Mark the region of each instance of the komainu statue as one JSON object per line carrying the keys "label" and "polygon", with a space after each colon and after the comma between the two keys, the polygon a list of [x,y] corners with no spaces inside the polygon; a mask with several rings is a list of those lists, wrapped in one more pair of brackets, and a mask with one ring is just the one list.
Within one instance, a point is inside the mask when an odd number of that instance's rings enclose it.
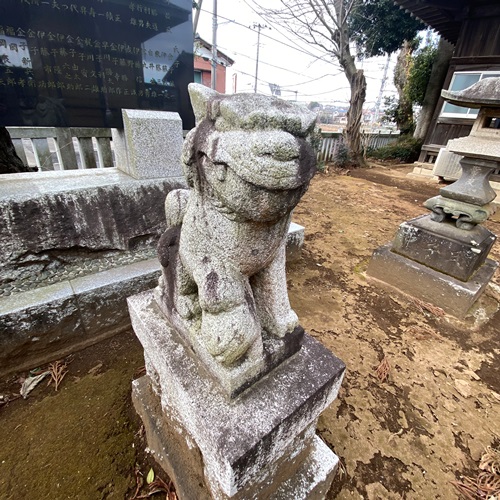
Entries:
{"label": "komainu statue", "polygon": [[191,190],[171,190],[166,199],[167,230],[161,238],[158,247],[159,259],[163,269],[157,293],[157,301],[170,323],[194,344],[203,348],[222,366],[234,366],[250,349],[262,351],[262,332],[281,338],[298,326],[298,318],[290,306],[286,287],[285,264],[286,237],[292,210],[305,192],[317,168],[313,144],[316,138],[314,114],[298,105],[274,97],[251,94],[222,95],[201,85],[190,84],[189,89],[197,125],[186,137],[182,158],[185,177]]}

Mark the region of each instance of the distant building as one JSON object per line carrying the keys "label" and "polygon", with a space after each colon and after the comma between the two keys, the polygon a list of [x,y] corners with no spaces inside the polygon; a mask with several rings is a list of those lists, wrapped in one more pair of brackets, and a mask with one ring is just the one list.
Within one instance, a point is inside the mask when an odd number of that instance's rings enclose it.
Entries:
{"label": "distant building", "polygon": [[[196,35],[194,42],[194,82],[202,84],[209,87],[211,86],[212,56],[212,45]],[[216,81],[216,90],[221,93],[225,93],[226,89],[226,68],[231,66],[234,64],[234,60],[233,60],[222,52],[218,50],[217,52]]]}

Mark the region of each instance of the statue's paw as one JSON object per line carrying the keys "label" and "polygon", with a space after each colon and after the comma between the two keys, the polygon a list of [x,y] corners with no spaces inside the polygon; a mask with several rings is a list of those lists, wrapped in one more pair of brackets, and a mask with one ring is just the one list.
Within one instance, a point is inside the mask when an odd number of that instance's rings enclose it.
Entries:
{"label": "statue's paw", "polygon": [[199,303],[197,294],[192,294],[188,295],[178,295],[175,301],[175,306],[178,313],[181,318],[188,320],[195,318],[201,315],[201,309]]}
{"label": "statue's paw", "polygon": [[298,316],[296,314],[291,308],[286,313],[281,315],[277,314],[275,317],[270,320],[266,326],[266,330],[271,334],[278,337],[282,338],[288,333],[292,332],[299,324]]}
{"label": "statue's paw", "polygon": [[248,350],[260,335],[260,326],[245,304],[234,308],[228,311],[224,311],[217,314],[203,313],[201,333],[203,343],[208,351],[217,361],[226,366],[234,363],[240,359]]}

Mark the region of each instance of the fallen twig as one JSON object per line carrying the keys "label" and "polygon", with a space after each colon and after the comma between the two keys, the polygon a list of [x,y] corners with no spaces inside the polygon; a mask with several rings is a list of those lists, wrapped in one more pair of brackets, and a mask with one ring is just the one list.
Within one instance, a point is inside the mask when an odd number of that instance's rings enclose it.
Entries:
{"label": "fallen twig", "polygon": [[387,356],[384,356],[384,357],[379,365],[376,370],[376,375],[378,379],[382,382],[384,382],[388,377],[391,367],[389,362]]}
{"label": "fallen twig", "polygon": [[55,391],[57,391],[60,384],[68,372],[67,363],[63,363],[60,361],[56,361],[49,365],[49,370],[51,377],[49,384],[53,381],[55,385]]}
{"label": "fallen twig", "polygon": [[138,495],[141,488],[144,482],[141,471],[140,470],[138,466],[136,466],[134,470],[134,472],[136,480],[136,488],[135,492],[133,496],[130,500],[134,500],[138,498]]}
{"label": "fallen twig", "polygon": [[411,302],[422,312],[427,311],[435,315],[436,316],[440,317],[445,315],[445,311],[441,308],[432,304],[428,303],[416,298],[411,298]]}
{"label": "fallen twig", "polygon": [[481,470],[476,479],[464,476],[463,481],[452,481],[451,483],[466,500],[489,499],[499,498],[500,492],[500,453],[489,446],[482,456],[479,466]]}

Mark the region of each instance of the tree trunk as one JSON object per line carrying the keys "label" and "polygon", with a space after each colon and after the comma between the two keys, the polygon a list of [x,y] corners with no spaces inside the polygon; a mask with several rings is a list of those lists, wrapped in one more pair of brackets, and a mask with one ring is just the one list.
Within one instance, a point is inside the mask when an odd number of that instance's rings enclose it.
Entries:
{"label": "tree trunk", "polygon": [[438,45],[437,57],[432,67],[429,81],[426,89],[421,111],[419,116],[414,134],[414,138],[424,140],[427,134],[440,94],[449,66],[450,61],[454,50],[454,46],[442,38],[441,38]]}
{"label": "tree trunk", "polygon": [[406,95],[405,88],[407,84],[409,74],[411,67],[411,55],[413,51],[412,45],[407,41],[405,41],[402,46],[398,56],[394,76],[394,83],[397,90],[399,100],[395,118],[397,126],[402,134],[406,134],[412,131],[413,127],[413,110],[412,103]]}
{"label": "tree trunk", "polygon": [[32,170],[24,164],[17,154],[16,152],[9,133],[5,127],[0,127],[0,174],[31,172]]}
{"label": "tree trunk", "polygon": [[366,96],[366,81],[363,70],[357,70],[355,62],[355,58],[351,53],[350,48],[349,27],[345,13],[345,6],[343,0],[333,0],[336,19],[336,23],[335,42],[337,46],[336,56],[345,74],[350,86],[350,102],[349,109],[347,113],[347,122],[346,129],[344,134],[351,161],[359,166],[366,166],[361,141],[361,134],[362,112]]}
{"label": "tree trunk", "polygon": [[351,92],[350,103],[347,115],[347,124],[345,132],[346,142],[350,152],[352,160],[359,166],[365,166],[365,162],[361,140],[361,128],[363,113],[362,113],[366,95],[366,81],[363,70],[356,70],[354,74],[349,78]]}

